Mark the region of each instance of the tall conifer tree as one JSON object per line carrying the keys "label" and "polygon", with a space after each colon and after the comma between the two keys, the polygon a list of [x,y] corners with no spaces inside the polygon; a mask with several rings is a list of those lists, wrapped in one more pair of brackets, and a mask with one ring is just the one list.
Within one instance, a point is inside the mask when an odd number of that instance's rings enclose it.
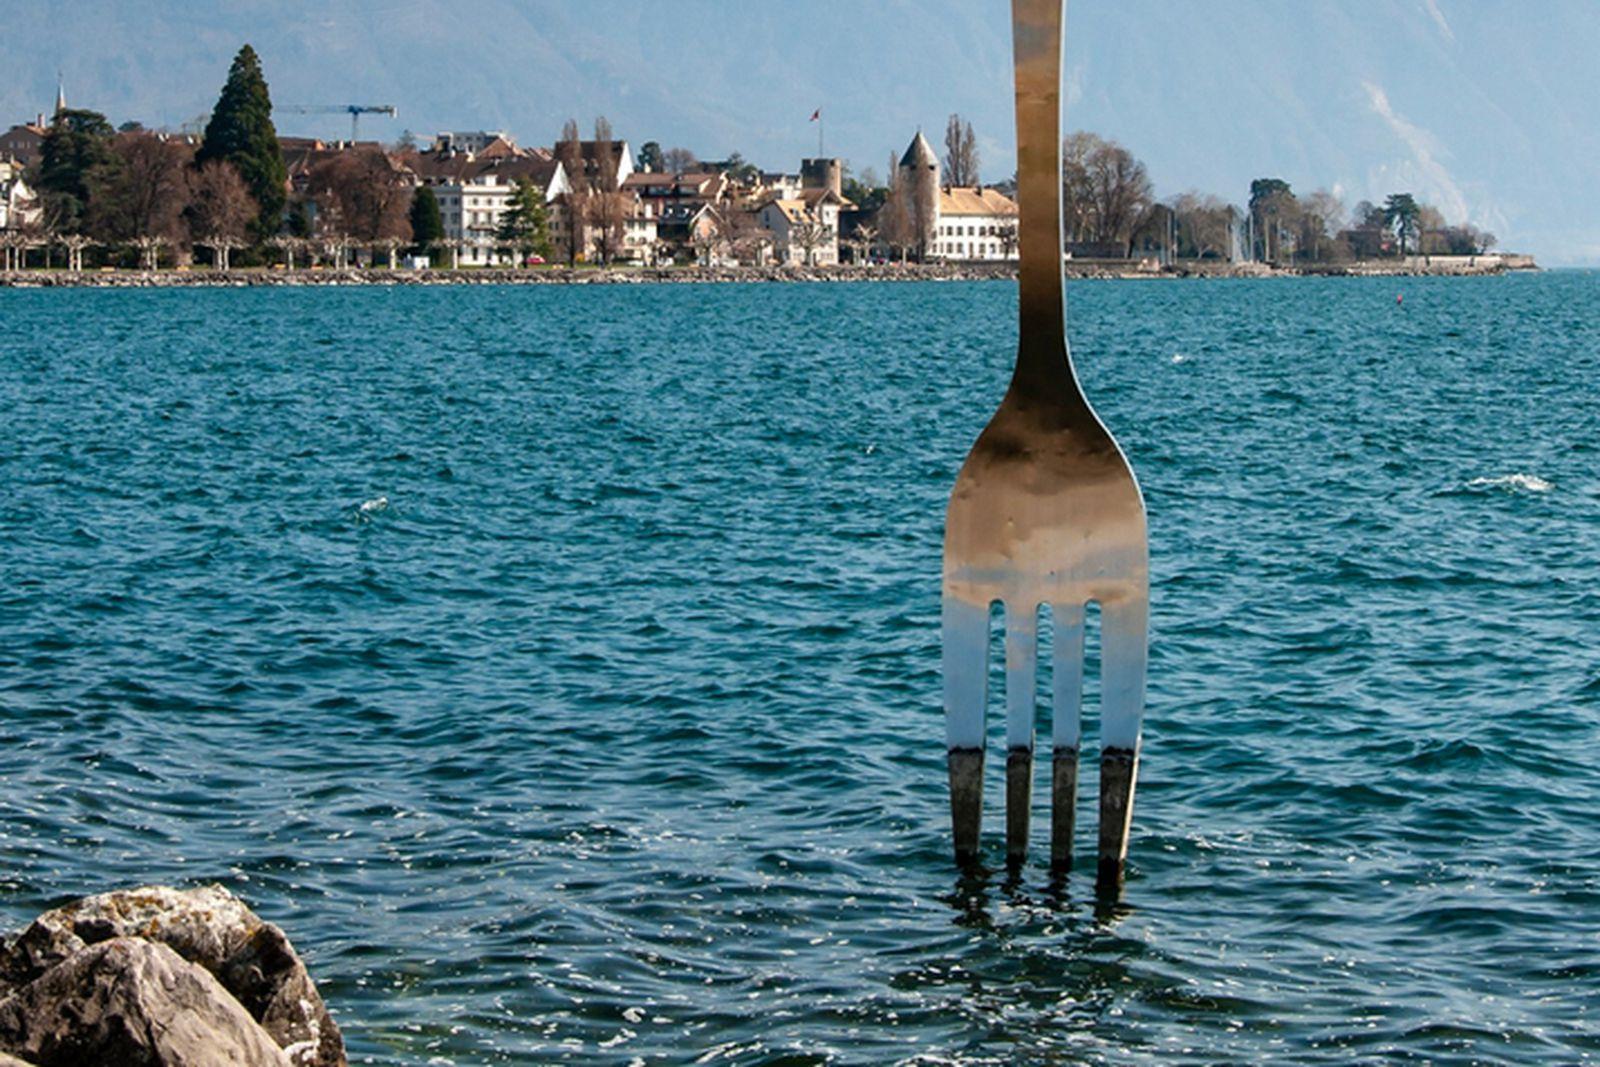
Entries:
{"label": "tall conifer tree", "polygon": [[510,198],[497,235],[497,239],[516,248],[523,258],[536,253],[542,258],[548,258],[552,253],[544,191],[529,180],[518,180]]}
{"label": "tall conifer tree", "polygon": [[271,114],[271,102],[258,57],[249,44],[245,44],[234,59],[226,82],[206,129],[196,160],[198,165],[217,158],[233,163],[261,210],[252,230],[260,241],[278,232],[287,196],[287,173]]}
{"label": "tall conifer tree", "polygon": [[437,198],[432,189],[426,186],[419,186],[414,193],[410,213],[410,220],[415,247],[424,252],[445,238],[441,214]]}

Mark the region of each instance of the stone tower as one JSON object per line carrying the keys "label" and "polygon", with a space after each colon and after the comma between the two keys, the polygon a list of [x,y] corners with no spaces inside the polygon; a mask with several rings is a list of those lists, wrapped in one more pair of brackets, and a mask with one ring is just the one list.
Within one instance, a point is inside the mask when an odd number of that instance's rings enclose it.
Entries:
{"label": "stone tower", "polygon": [[941,171],[938,157],[919,129],[899,163],[899,188],[907,198],[906,213],[919,260],[924,258],[933,245],[937,223]]}
{"label": "stone tower", "polygon": [[801,159],[801,183],[803,189],[826,189],[838,196],[842,196],[842,160],[835,158]]}

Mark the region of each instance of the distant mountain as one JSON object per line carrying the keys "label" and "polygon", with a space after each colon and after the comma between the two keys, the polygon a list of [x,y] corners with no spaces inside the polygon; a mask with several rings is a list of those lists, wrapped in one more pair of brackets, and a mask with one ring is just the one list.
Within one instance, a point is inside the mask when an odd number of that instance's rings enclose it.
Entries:
{"label": "distant mountain", "polygon": [[[812,111],[821,106],[827,151],[878,172],[920,125],[937,144],[950,111],[968,116],[979,133],[986,177],[1002,178],[1013,170],[1007,0],[796,0],[783,4],[722,0],[596,0],[477,0],[322,0],[315,4],[261,0],[75,0],[71,5],[13,4],[0,43],[0,118],[18,121],[48,107],[61,70],[70,102],[155,125],[177,125],[208,112],[238,44],[248,40],[261,53],[277,104],[395,103],[399,119],[367,119],[362,135],[394,139],[404,129],[507,128],[524,143],[550,143],[570,115],[586,126],[602,112],[634,145],[653,139],[716,159],[736,150],[765,167],[793,169],[818,147]],[[1280,175],[1302,191],[1326,185],[1353,202],[1405,189],[1551,262],[1600,262],[1600,127],[1592,119],[1600,88],[1600,8],[1591,0],[1541,0],[1536,9],[1492,0],[1209,0],[1073,0],[1069,5],[1069,125],[1118,138],[1146,161],[1162,195],[1195,188],[1243,201],[1251,177]],[[349,128],[340,116],[278,114],[280,131],[339,135]]]}

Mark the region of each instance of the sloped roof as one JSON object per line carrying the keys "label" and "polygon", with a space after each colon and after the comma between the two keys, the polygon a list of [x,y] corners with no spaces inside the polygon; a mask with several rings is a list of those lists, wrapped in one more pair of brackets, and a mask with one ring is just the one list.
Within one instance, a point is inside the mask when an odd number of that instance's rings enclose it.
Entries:
{"label": "sloped roof", "polygon": [[774,199],[767,203],[776,207],[792,223],[803,223],[809,221],[809,214],[807,206],[804,200]]}
{"label": "sloped roof", "polygon": [[996,190],[988,188],[954,187],[940,189],[938,210],[941,215],[988,216],[1017,216],[1018,210],[1016,203]]}
{"label": "sloped roof", "polygon": [[904,167],[918,167],[930,165],[938,167],[938,159],[930,144],[919,130],[901,158],[899,166]]}
{"label": "sloped roof", "polygon": [[801,198],[808,207],[815,208],[819,203],[829,202],[843,206],[848,205],[853,206],[853,202],[827,188],[809,188],[801,190]]}
{"label": "sloped roof", "polygon": [[507,158],[514,158],[523,154],[511,141],[502,136],[497,136],[475,155],[482,159]]}
{"label": "sloped roof", "polygon": [[483,157],[464,154],[425,152],[418,155],[410,165],[420,180],[428,184],[447,184],[477,182],[492,173],[508,184],[518,180],[526,180],[548,189],[559,165],[555,160],[528,155]]}

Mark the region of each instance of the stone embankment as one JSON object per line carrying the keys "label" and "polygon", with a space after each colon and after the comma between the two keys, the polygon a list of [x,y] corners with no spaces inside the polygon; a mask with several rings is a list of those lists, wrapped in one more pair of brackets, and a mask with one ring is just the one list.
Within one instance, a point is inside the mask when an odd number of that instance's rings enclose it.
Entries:
{"label": "stone embankment", "polygon": [[164,1067],[228,1064],[238,1067],[344,1067],[347,1061],[341,1035],[306,970],[281,929],[262,920],[221,885],[185,890],[155,886],[88,897],[44,913],[17,936],[0,939],[0,1067],[81,1067],[104,1064]]}
{"label": "stone embankment", "polygon": [[[383,268],[307,269],[260,268],[217,271],[206,269],[146,271],[134,270],[0,272],[0,287],[90,287],[123,288],[387,285],[726,283],[891,281],[966,281],[1016,278],[1016,263],[846,265],[817,267],[622,267],[607,269],[589,267],[485,268],[412,270]],[[1064,267],[1068,279],[1236,278],[1240,277],[1482,275],[1537,268],[1530,257],[1493,255],[1476,257],[1410,257],[1405,260],[1370,261],[1324,266],[1281,268],[1262,264],[1193,262],[1164,270],[1148,263],[1110,260],[1068,260]]]}
{"label": "stone embankment", "polygon": [[205,269],[148,271],[37,271],[0,273],[0,286],[75,286],[119,288],[285,286],[523,284],[749,283],[780,282],[972,280],[1015,277],[1015,264],[937,265],[908,264],[865,267],[622,267],[607,269],[587,267],[483,268],[415,270],[376,268],[318,269],[244,269],[220,272]]}

